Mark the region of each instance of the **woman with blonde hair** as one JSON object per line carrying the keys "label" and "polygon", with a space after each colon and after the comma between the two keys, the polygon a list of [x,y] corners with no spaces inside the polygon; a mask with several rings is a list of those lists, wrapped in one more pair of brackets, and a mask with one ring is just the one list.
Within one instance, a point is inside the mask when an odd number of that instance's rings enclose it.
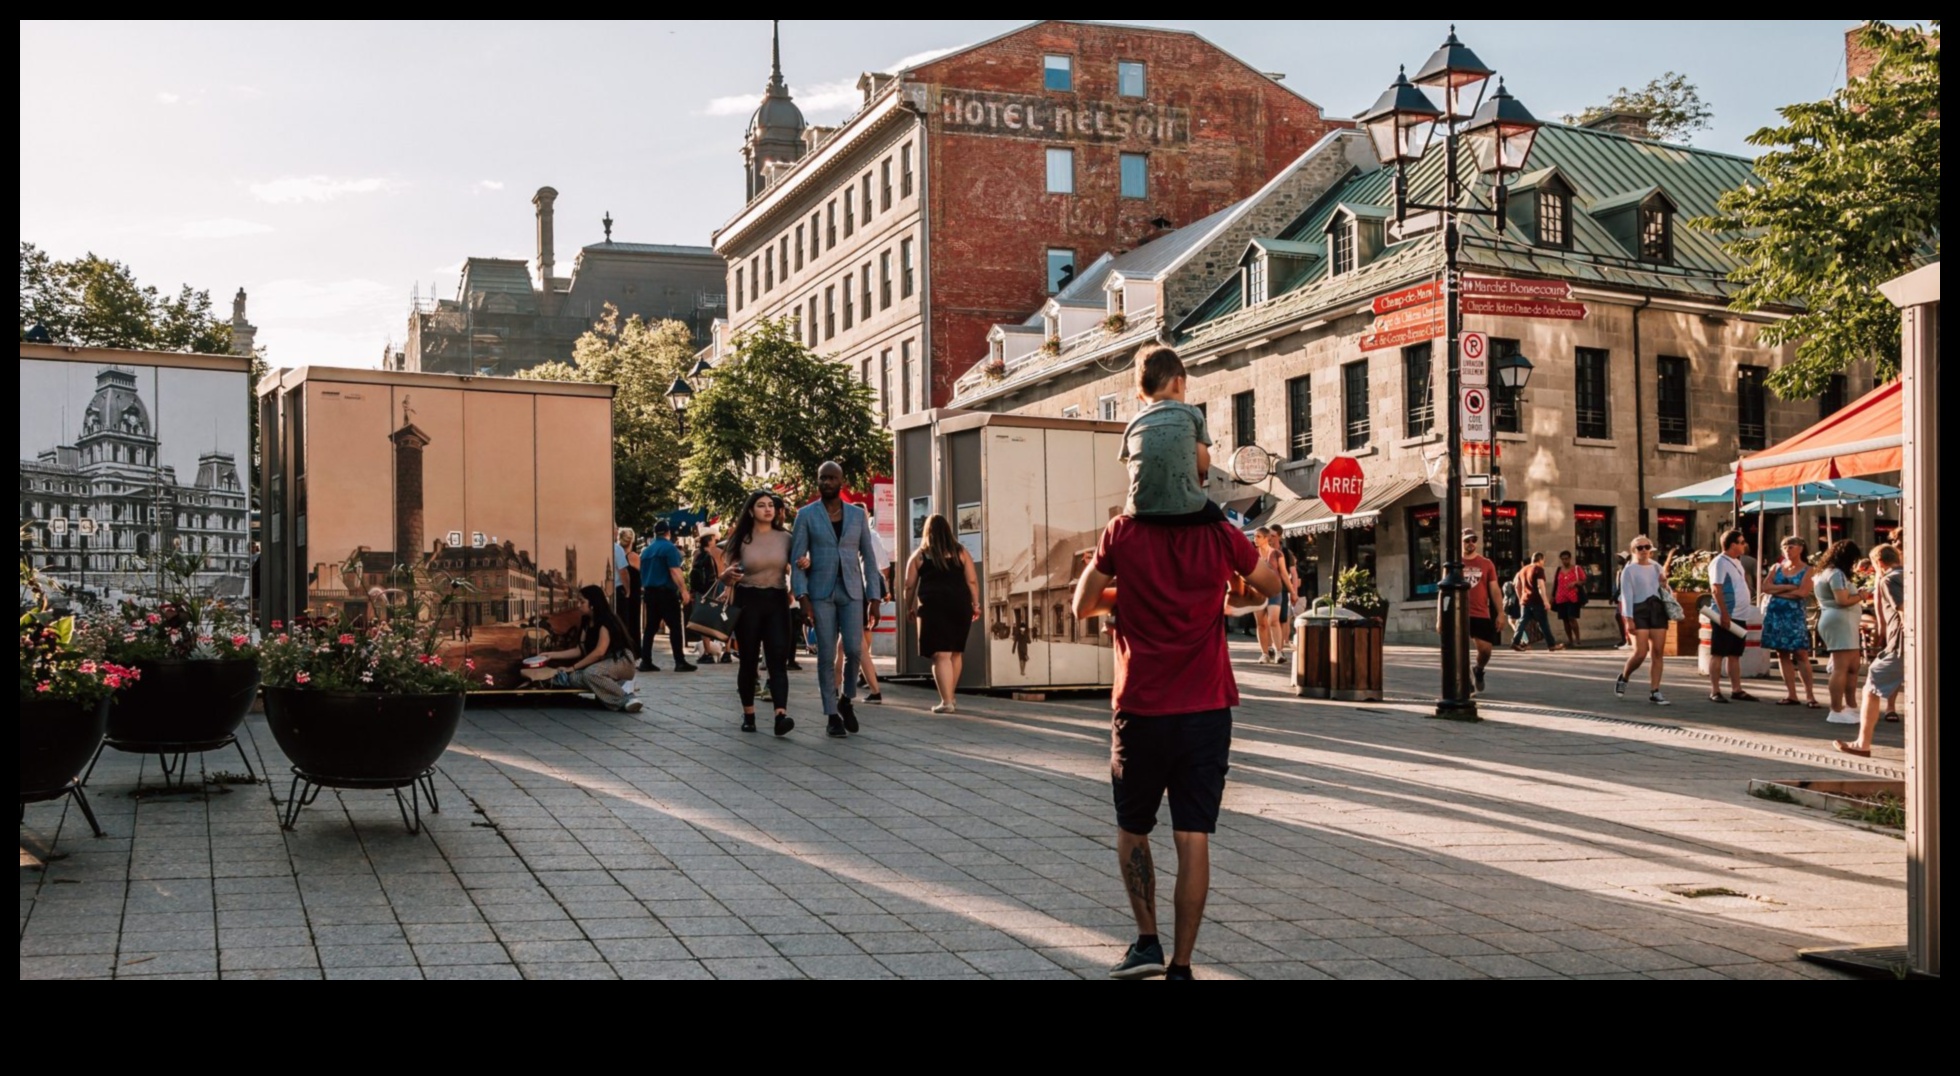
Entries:
{"label": "woman with blonde hair", "polygon": [[975,567],[966,550],[957,542],[951,523],[940,513],[926,519],[923,542],[912,554],[905,568],[905,609],[918,620],[920,654],[931,661],[940,702],[932,707],[933,714],[956,713],[955,693],[963,671],[963,656],[973,622],[978,621],[981,602]]}
{"label": "woman with blonde hair", "polygon": [[1628,623],[1632,631],[1634,649],[1615,682],[1615,695],[1624,696],[1628,680],[1651,655],[1649,702],[1655,705],[1670,704],[1661,691],[1666,636],[1673,626],[1664,593],[1667,583],[1666,569],[1654,561],[1655,546],[1645,534],[1635,537],[1630,548],[1631,558],[1621,572],[1619,583],[1619,613]]}

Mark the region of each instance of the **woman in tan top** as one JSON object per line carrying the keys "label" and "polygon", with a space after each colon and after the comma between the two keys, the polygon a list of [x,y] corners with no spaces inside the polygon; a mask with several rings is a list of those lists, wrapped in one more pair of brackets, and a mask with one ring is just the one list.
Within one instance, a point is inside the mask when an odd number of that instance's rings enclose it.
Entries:
{"label": "woman in tan top", "polygon": [[725,548],[726,568],[720,579],[734,588],[735,630],[739,655],[738,690],[743,710],[741,731],[756,732],[754,705],[758,682],[758,658],[766,660],[771,698],[775,713],[774,734],[783,737],[795,726],[786,713],[788,682],[786,667],[790,649],[789,560],[791,540],[785,503],[773,491],[758,490],[746,499]]}

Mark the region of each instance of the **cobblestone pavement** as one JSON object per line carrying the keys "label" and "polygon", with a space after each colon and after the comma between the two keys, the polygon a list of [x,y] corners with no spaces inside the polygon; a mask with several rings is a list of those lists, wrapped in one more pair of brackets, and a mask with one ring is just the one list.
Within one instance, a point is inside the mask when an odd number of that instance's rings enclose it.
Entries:
{"label": "cobblestone pavement", "polygon": [[[1107,773],[1107,698],[963,699],[959,716],[932,717],[925,689],[888,684],[884,706],[862,706],[863,734],[831,741],[806,709],[787,740],[736,731],[731,666],[650,678],[641,716],[575,708],[472,709],[438,776],[443,809],[417,838],[406,834],[387,792],[324,793],[289,833],[276,820],[287,785],[205,785],[205,792],[131,795],[158,780],[155,758],[108,755],[90,783],[108,837],[94,839],[73,809],[30,805],[22,828],[21,977],[427,978],[662,977],[1100,977],[1134,933],[1114,867]],[[1298,701],[1278,671],[1243,661],[1232,776],[1214,849],[1214,892],[1197,951],[1200,977],[1830,977],[1795,958],[1800,946],[1897,942],[1904,936],[1903,841],[1813,811],[1746,796],[1748,778],[1843,774],[1815,729],[1753,727],[1792,712],[1704,715],[1684,704],[1653,725],[1649,711],[1611,706],[1607,653],[1499,659],[1480,725],[1421,717],[1435,655],[1392,653],[1390,700],[1367,706]],[[257,716],[242,731],[262,775],[287,769]],[[808,672],[792,680],[794,702],[816,693]],[[236,770],[236,756],[214,752],[206,766]]]}

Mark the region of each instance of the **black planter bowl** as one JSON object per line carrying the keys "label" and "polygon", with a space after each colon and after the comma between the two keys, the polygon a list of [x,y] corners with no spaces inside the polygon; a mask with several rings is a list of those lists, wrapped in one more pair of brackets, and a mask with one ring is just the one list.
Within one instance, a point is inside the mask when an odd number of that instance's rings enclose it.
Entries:
{"label": "black planter bowl", "polygon": [[79,776],[101,746],[113,701],[106,697],[98,702],[81,703],[71,700],[24,700],[19,703],[20,740],[19,757],[20,772],[18,789],[22,815],[26,804],[72,795],[97,837],[103,836],[82,789],[84,778]]}
{"label": "black planter bowl", "polygon": [[[419,833],[419,799],[426,792],[433,812],[438,812],[432,768],[451,742],[462,717],[464,694],[400,695],[309,691],[287,688],[266,688],[266,721],[277,743],[293,765],[294,778],[286,807],[285,828],[293,828],[299,809],[314,800],[322,787],[357,789],[393,789],[410,833]],[[413,821],[399,792],[409,787],[415,809]]]}
{"label": "black planter bowl", "polygon": [[[259,685],[259,667],[255,658],[216,661],[139,661],[140,680],[123,692],[109,716],[105,745],[120,751],[160,755],[166,786],[175,775],[181,781],[184,773],[183,760],[188,753],[208,751],[237,743],[235,733],[250,709]],[[242,745],[238,748],[248,775],[257,778]]]}

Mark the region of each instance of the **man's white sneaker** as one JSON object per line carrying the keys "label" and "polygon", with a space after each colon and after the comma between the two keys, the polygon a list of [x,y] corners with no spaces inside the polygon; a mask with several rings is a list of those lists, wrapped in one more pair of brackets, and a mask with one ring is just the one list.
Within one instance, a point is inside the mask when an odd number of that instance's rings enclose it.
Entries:
{"label": "man's white sneaker", "polygon": [[622,712],[631,714],[640,712],[643,708],[643,703],[638,698],[628,698],[622,706]]}
{"label": "man's white sneaker", "polygon": [[1649,696],[1649,700],[1651,704],[1661,706],[1671,705],[1669,701],[1660,691],[1652,691]]}

